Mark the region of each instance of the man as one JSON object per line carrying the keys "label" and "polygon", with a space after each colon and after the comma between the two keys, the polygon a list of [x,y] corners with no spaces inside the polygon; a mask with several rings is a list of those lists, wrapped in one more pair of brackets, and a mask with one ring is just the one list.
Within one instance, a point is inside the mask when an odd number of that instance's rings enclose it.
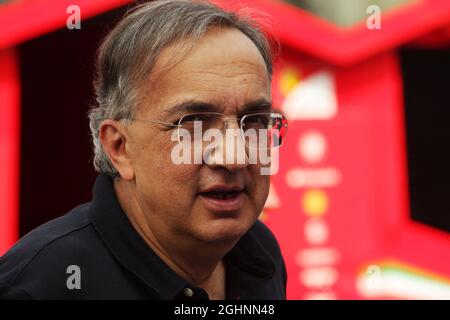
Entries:
{"label": "man", "polygon": [[[139,6],[127,15],[106,37],[98,51],[96,88],[97,104],[89,114],[95,152],[94,165],[99,172],[92,202],[79,206],[64,216],[43,225],[22,238],[0,261],[0,294],[5,298],[60,299],[285,299],[286,269],[277,243],[271,232],[257,219],[268,196],[269,176],[262,173],[262,163],[249,161],[249,149],[272,150],[271,129],[286,129],[285,118],[271,110],[270,84],[272,69],[269,45],[263,34],[251,23],[208,3],[177,0],[153,2]],[[197,136],[198,123],[203,128],[245,133],[270,131],[270,135],[260,136],[254,141],[242,135],[244,144],[234,143],[234,137],[226,136],[223,141],[208,148]],[[201,161],[179,163],[175,149],[181,146],[202,154]],[[222,161],[231,149],[234,161]],[[237,161],[238,155],[246,155],[245,161]]]}

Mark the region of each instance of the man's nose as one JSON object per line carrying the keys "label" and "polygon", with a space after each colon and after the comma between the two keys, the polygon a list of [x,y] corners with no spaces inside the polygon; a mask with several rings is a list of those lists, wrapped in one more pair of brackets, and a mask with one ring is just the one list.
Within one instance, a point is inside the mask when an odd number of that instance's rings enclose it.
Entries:
{"label": "man's nose", "polygon": [[239,119],[237,118],[226,118],[222,120],[223,122],[223,128],[226,129],[231,128],[229,129],[235,128],[240,129]]}
{"label": "man's nose", "polygon": [[238,119],[228,119],[224,120],[224,130],[222,130],[222,144],[217,146],[209,155],[210,156],[208,165],[211,167],[222,167],[231,172],[241,170],[247,167],[249,163],[249,161],[244,140],[243,139]]}

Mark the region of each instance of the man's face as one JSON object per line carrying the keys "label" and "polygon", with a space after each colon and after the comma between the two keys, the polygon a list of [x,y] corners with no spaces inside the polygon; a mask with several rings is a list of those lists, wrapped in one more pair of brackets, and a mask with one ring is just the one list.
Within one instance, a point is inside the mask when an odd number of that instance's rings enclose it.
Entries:
{"label": "man's face", "polygon": [[[134,171],[139,202],[145,213],[147,221],[155,233],[162,232],[169,232],[207,242],[237,240],[253,225],[261,211],[268,195],[269,177],[260,173],[260,166],[255,164],[174,164],[171,158],[172,149],[177,145],[178,141],[172,141],[171,137],[176,128],[169,128],[156,124],[134,121],[128,128],[130,140],[127,147]],[[138,119],[154,120],[171,123],[176,123],[184,114],[195,112],[191,110],[170,110],[173,106],[190,101],[201,102],[209,105],[210,111],[223,113],[227,118],[238,118],[245,114],[268,111],[267,104],[256,105],[256,109],[250,110],[244,108],[253,102],[265,100],[270,103],[269,82],[264,61],[258,50],[251,40],[238,30],[229,28],[218,31],[210,31],[195,45],[181,61],[169,68],[164,68],[179,51],[181,44],[175,44],[165,49],[160,56],[146,86],[140,106],[134,117]],[[238,128],[237,123],[231,121],[229,125],[234,128]],[[231,190],[235,192],[226,192],[226,199],[222,198],[222,192]]]}

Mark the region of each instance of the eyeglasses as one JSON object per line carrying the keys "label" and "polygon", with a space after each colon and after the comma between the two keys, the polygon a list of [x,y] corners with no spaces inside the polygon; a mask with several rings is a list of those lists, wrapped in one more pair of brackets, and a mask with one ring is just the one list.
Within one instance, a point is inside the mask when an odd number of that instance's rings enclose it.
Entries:
{"label": "eyeglasses", "polygon": [[288,126],[287,120],[282,114],[273,112],[265,113],[260,113],[246,114],[240,118],[226,117],[221,113],[211,112],[203,112],[199,113],[192,113],[184,115],[175,123],[168,123],[155,120],[144,120],[131,118],[130,120],[148,122],[162,125],[168,127],[172,127],[177,128],[178,142],[180,143],[190,138],[193,142],[199,135],[194,131],[201,129],[203,133],[210,129],[222,130],[229,127],[229,121],[233,121],[239,124],[240,133],[245,142],[246,146],[253,149],[273,149],[281,146],[286,135]]}

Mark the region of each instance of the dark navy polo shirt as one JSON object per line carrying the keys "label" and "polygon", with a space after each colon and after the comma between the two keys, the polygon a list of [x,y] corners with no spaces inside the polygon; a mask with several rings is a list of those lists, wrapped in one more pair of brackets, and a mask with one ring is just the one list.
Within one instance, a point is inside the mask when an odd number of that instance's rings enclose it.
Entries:
{"label": "dark navy polo shirt", "polygon": [[[77,207],[66,214],[35,229],[18,241],[0,260],[0,298],[7,299],[195,299],[209,299],[206,291],[186,281],[169,268],[154,252],[135,230],[118,203],[113,186],[113,178],[101,173],[95,183],[92,201]],[[224,257],[226,272],[226,299],[285,299],[287,274],[278,243],[267,227],[258,220],[253,226]]]}

